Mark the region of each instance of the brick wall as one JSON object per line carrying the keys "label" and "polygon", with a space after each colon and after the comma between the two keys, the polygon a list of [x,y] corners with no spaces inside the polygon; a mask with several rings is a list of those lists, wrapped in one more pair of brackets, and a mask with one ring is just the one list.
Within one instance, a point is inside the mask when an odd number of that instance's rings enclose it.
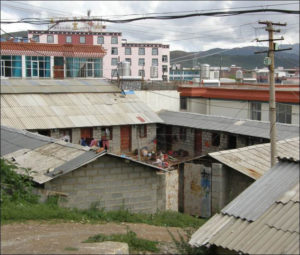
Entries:
{"label": "brick wall", "polygon": [[[61,201],[62,205],[67,207],[88,208],[94,203],[98,204],[98,208],[104,208],[108,210],[115,210],[123,207],[134,212],[142,212],[153,213],[159,210],[166,210],[168,202],[166,183],[169,176],[165,176],[165,174],[157,174],[155,169],[122,159],[106,155],[87,165],[55,179],[45,184],[45,189],[67,193],[68,197],[66,201]],[[176,208],[173,203],[172,208]]]}

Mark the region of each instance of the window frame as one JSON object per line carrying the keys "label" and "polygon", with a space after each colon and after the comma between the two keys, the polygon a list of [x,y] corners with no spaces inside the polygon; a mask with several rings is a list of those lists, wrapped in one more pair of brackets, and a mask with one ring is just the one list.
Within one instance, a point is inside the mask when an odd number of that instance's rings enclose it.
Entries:
{"label": "window frame", "polygon": [[143,47],[139,47],[138,51],[138,55],[145,55],[145,48]]}
{"label": "window frame", "polygon": [[31,39],[36,42],[40,42],[40,35],[33,35]]}
{"label": "window frame", "polygon": [[[111,39],[111,44],[118,44],[118,36],[112,36]],[[115,41],[115,39],[116,39],[116,40]]]}
{"label": "window frame", "polygon": [[292,122],[292,105],[291,105],[284,103],[276,103],[276,122],[279,123],[291,124]]}
{"label": "window frame", "polygon": [[[65,42],[71,44],[72,42],[72,36],[71,35],[67,35],[65,38]],[[68,37],[70,40],[71,41],[68,41]]]}
{"label": "window frame", "polygon": [[180,110],[187,110],[187,97],[180,96]]}
{"label": "window frame", "polygon": [[262,111],[262,103],[260,102],[251,102],[250,105],[250,116],[251,120],[256,120],[261,121]]}
{"label": "window frame", "polygon": [[[47,35],[47,43],[54,43],[54,35]],[[49,41],[49,38],[52,38],[52,41]]]}
{"label": "window frame", "polygon": [[[139,69],[138,72],[139,75],[137,76],[145,77],[145,70],[141,69]],[[139,74],[142,73],[142,75]]]}
{"label": "window frame", "polygon": [[[86,37],[84,36],[80,36],[79,39],[79,43],[82,44],[86,44]],[[84,39],[84,42],[82,42],[82,39]]]}
{"label": "window frame", "polygon": [[139,125],[138,127],[138,130],[139,138],[146,138],[147,136],[147,124],[143,125]]}
{"label": "window frame", "polygon": [[[158,54],[158,48],[154,47],[153,49],[152,47],[152,54],[153,56],[157,56]],[[156,50],[156,52],[153,51]]]}
{"label": "window frame", "polygon": [[211,142],[212,146],[220,146],[220,144],[221,138],[219,133],[217,133],[213,132],[211,136]]}
{"label": "window frame", "polygon": [[[130,47],[125,47],[125,55],[132,55],[132,48]],[[128,50],[129,52],[130,53],[127,52]]]}
{"label": "window frame", "polygon": [[[105,41],[104,36],[98,36],[97,39],[97,44],[102,44],[100,45],[104,44],[104,39]],[[99,41],[100,37],[102,39],[100,43]]]}
{"label": "window frame", "polygon": [[[159,65],[158,58],[152,58],[152,63],[151,61],[152,66],[159,66],[157,65]],[[155,60],[156,60],[156,64],[154,65],[153,62]]]}
{"label": "window frame", "polygon": [[163,63],[167,63],[168,61],[168,55],[162,55],[162,61]]}
{"label": "window frame", "polygon": [[118,62],[118,58],[111,58],[111,66],[117,66]]}
{"label": "window frame", "polygon": [[[138,66],[145,66],[145,58],[139,58],[138,61]],[[141,60],[142,60],[142,61],[141,62]]]}
{"label": "window frame", "polygon": [[118,55],[118,48],[116,47],[112,47],[111,50],[111,55]]}

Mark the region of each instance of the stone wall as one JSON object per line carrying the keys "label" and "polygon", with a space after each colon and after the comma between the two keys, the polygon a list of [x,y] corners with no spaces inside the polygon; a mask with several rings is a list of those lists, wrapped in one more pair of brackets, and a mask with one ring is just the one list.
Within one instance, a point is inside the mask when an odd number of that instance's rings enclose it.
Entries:
{"label": "stone wall", "polygon": [[[166,194],[171,193],[167,190],[170,186],[168,182],[169,175],[173,178],[177,179],[171,173],[167,176],[164,174],[157,174],[157,170],[125,159],[107,155],[98,158],[96,161],[46,183],[45,189],[66,193],[68,196],[66,200],[61,202],[63,206],[67,207],[88,208],[93,204],[100,208],[104,208],[108,210],[116,210],[122,208],[128,209],[134,212],[139,212],[154,213],[159,210],[165,210],[170,207],[175,208],[175,202],[170,206]],[[176,189],[176,184],[173,188]]]}

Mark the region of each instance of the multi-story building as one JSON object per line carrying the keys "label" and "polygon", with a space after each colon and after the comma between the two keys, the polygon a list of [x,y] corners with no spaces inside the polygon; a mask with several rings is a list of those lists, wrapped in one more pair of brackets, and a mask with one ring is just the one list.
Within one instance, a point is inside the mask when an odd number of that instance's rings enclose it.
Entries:
{"label": "multi-story building", "polygon": [[103,77],[105,78],[112,79],[117,78],[117,66],[119,62],[126,61],[131,63],[131,76],[139,76],[146,80],[169,80],[169,73],[168,75],[170,57],[169,54],[169,45],[166,45],[158,43],[127,43],[127,40],[122,38],[122,32],[108,32],[104,31],[105,27],[101,25],[93,25],[77,26],[78,23],[74,23],[61,26],[57,26],[50,30],[28,30],[28,39],[39,43],[50,44],[57,44],[64,45],[68,44],[73,45],[79,45],[100,46],[104,48],[106,52],[105,56],[103,58]]}

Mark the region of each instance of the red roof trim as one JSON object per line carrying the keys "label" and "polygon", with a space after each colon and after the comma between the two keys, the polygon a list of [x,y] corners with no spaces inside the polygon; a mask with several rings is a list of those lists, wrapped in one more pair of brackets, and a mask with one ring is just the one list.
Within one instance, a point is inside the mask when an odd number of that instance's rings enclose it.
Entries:
{"label": "red roof trim", "polygon": [[80,55],[84,56],[103,57],[107,52],[99,45],[86,45],[64,44],[53,44],[35,43],[13,42],[1,42],[0,46],[2,55],[6,54],[15,55],[19,53],[19,55],[38,55],[36,54],[51,56],[71,56],[69,57]]}
{"label": "red roof trim", "polygon": [[[181,87],[177,89],[180,93],[180,96],[189,97],[198,97],[207,98],[224,99],[239,100],[260,101],[269,101],[269,90],[242,89],[238,89],[218,88],[193,88]],[[292,90],[294,91],[276,91],[276,102],[295,103],[299,103],[299,91]]]}

